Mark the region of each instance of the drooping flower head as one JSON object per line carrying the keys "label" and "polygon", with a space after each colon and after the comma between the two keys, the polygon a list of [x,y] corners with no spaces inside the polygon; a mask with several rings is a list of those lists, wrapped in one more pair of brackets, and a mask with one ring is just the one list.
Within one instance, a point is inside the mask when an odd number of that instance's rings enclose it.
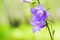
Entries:
{"label": "drooping flower head", "polygon": [[39,4],[37,7],[33,8],[31,8],[32,18],[33,19],[29,22],[32,24],[33,28],[33,32],[39,31],[40,29],[45,27],[46,23],[46,19],[48,16],[48,12],[43,8],[42,4]]}

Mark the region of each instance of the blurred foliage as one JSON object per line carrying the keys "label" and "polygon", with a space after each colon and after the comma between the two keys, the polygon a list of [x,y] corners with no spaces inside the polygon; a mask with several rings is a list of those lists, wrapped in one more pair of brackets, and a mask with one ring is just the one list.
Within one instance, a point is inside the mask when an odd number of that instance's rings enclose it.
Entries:
{"label": "blurred foliage", "polygon": [[[36,33],[34,33],[32,32],[32,26],[30,25],[30,20],[31,20],[32,15],[30,11],[30,9],[32,6],[30,3],[26,3],[21,1],[21,0],[0,0],[0,40],[50,40],[50,37],[48,31],[46,30],[46,28],[43,28],[40,32],[36,32]],[[43,5],[47,9],[47,8],[51,8],[49,10],[47,10],[50,13],[50,15],[48,19],[50,23],[51,22],[53,28],[55,28],[55,34],[54,34],[55,40],[60,40],[60,31],[59,30],[60,30],[60,0],[40,0],[40,1]],[[35,3],[32,4],[37,5],[37,3],[35,4]],[[19,23],[17,24],[18,26],[16,26],[16,23]],[[10,22],[12,22],[10,23]],[[10,25],[10,24],[12,24]],[[51,26],[49,25],[49,26]],[[15,20],[15,21],[14,20]]]}

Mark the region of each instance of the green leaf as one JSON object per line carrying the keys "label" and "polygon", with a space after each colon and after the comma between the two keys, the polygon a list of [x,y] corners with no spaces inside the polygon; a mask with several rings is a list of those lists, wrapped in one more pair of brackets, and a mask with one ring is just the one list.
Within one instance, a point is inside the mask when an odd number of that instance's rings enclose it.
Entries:
{"label": "green leaf", "polygon": [[31,5],[31,7],[36,7],[38,3],[36,2],[32,2]]}
{"label": "green leaf", "polygon": [[55,33],[55,28],[52,32],[53,37]]}
{"label": "green leaf", "polygon": [[51,9],[49,8],[45,9],[47,10]]}

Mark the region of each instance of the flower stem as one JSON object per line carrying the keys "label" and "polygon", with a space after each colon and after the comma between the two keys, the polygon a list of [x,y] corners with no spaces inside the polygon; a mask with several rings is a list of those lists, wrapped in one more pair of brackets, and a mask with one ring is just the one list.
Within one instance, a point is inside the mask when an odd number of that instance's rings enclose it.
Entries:
{"label": "flower stem", "polygon": [[46,25],[48,29],[51,39],[51,40],[55,40],[54,39],[52,35],[51,31],[48,25],[47,21],[46,20]]}
{"label": "flower stem", "polygon": [[37,0],[38,2],[39,5],[41,3],[39,2],[41,1]]}

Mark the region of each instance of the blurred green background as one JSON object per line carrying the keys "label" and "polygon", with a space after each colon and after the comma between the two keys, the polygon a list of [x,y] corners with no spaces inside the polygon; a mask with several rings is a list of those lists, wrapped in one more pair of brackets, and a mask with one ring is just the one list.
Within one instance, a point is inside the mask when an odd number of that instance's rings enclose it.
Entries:
{"label": "blurred green background", "polygon": [[[41,31],[34,33],[32,31],[32,25],[29,23],[31,19],[32,15],[30,11],[31,5],[30,3],[26,3],[21,1],[22,0],[0,0],[0,40],[50,40],[50,37],[47,29],[46,28],[46,27],[41,30]],[[47,10],[50,14],[49,18],[48,19],[50,23],[51,23],[53,28],[55,29],[55,33],[54,36],[55,40],[60,40],[60,0],[40,0],[40,1],[46,9],[49,8],[51,9]]]}

